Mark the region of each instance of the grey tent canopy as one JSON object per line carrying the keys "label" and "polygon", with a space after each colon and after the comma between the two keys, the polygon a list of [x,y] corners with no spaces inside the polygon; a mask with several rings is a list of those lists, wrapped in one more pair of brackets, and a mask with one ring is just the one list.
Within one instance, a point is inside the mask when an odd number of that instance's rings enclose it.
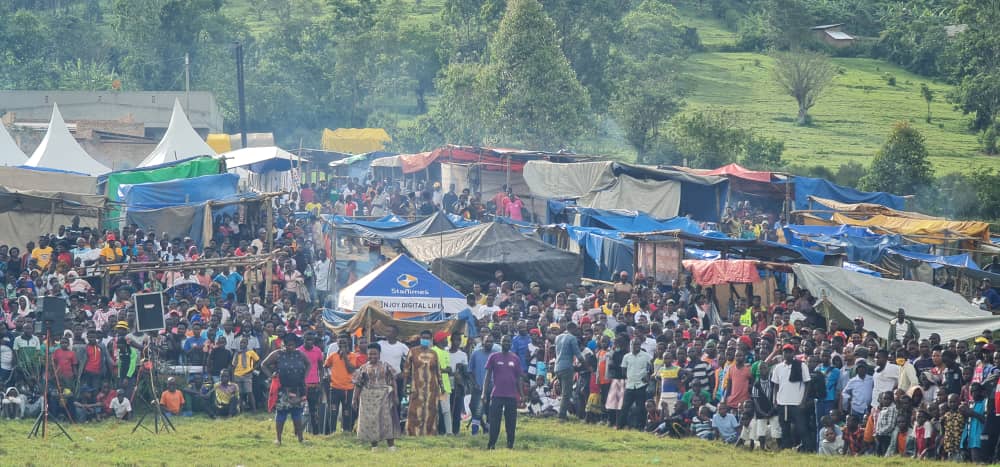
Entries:
{"label": "grey tent canopy", "polygon": [[582,273],[582,260],[580,255],[559,249],[538,239],[523,235],[514,224],[486,223],[467,228],[418,237],[401,239],[403,245],[417,261],[431,265],[432,272],[449,283],[468,291],[474,283],[487,283],[493,280],[495,271],[502,270],[506,279],[526,282],[537,281],[545,288],[562,289],[568,283],[579,284]]}

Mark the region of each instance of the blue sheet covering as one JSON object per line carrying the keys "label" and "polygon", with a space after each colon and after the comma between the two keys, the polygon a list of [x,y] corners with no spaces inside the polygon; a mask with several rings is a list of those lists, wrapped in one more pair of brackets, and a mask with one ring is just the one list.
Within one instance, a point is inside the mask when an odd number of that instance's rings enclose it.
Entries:
{"label": "blue sheet covering", "polygon": [[705,250],[687,247],[684,252],[685,259],[708,260],[714,260],[718,259],[722,256],[719,251],[709,250]]}
{"label": "blue sheet covering", "polygon": [[935,265],[968,268],[968,269],[979,270],[979,267],[969,254],[963,254],[947,256],[941,256],[898,249],[889,249],[886,251],[898,255],[907,259],[925,262]]}
{"label": "blue sheet covering", "polygon": [[151,210],[182,205],[189,205],[212,201],[228,200],[238,198],[238,188],[239,176],[235,174],[227,174],[208,175],[191,178],[149,183],[123,185],[119,187],[120,199],[125,201],[127,209]]}
{"label": "blue sheet covering", "polygon": [[833,226],[822,226],[796,225],[792,224],[784,227],[785,229],[790,230],[800,235],[807,236],[817,236],[824,235],[832,237],[844,236],[861,237],[878,237],[879,235],[872,232],[865,227],[860,227],[847,225]]}
{"label": "blue sheet covering", "polygon": [[604,280],[612,280],[615,274],[625,271],[631,275],[633,271],[634,241],[622,239],[622,233],[618,231],[591,227],[579,227],[560,223],[561,228],[565,229],[570,239],[578,244],[584,259],[583,277]]}
{"label": "blue sheet covering", "polygon": [[863,267],[853,263],[848,262],[844,262],[842,266],[843,269],[861,273],[869,275],[876,277],[882,277],[880,273],[876,271]]}
{"label": "blue sheet covering", "polygon": [[809,209],[808,196],[814,196],[844,203],[870,203],[882,205],[897,210],[905,210],[905,201],[903,197],[883,192],[864,192],[848,187],[838,185],[824,179],[794,176],[793,178],[795,197],[795,210],[802,210]]}
{"label": "blue sheet covering", "polygon": [[357,219],[340,215],[323,215],[325,219],[338,225],[350,224],[354,224],[373,229],[387,229],[396,228],[407,224],[409,221],[394,215],[387,215],[375,220],[371,220]]}
{"label": "blue sheet covering", "polygon": [[922,244],[906,244],[900,235],[877,235],[863,228],[847,226],[809,226],[791,225],[783,229],[783,234],[786,242],[790,245],[834,253],[844,253],[849,261],[861,261],[871,263],[878,263],[887,250],[891,248],[908,251],[926,253],[931,246]]}

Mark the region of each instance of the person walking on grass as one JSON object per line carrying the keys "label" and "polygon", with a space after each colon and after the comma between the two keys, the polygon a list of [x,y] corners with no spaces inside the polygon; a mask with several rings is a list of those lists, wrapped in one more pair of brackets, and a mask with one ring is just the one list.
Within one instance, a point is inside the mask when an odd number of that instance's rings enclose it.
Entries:
{"label": "person walking on grass", "polygon": [[396,451],[394,441],[400,434],[399,429],[400,425],[395,373],[389,364],[381,360],[381,349],[378,343],[372,343],[367,346],[367,362],[355,371],[352,378],[354,387],[352,406],[358,413],[357,431],[359,439],[370,443],[374,452],[379,442],[384,440],[391,451]]}
{"label": "person walking on grass", "polygon": [[305,355],[298,351],[299,340],[296,335],[290,333],[285,335],[282,348],[272,352],[260,363],[261,370],[269,377],[277,377],[278,382],[270,384],[272,393],[276,393],[275,411],[276,445],[281,446],[284,425],[288,417],[292,418],[295,434],[300,443],[304,442],[303,434],[304,426],[302,417],[304,403],[306,395],[306,374],[310,364]]}
{"label": "person walking on grass", "polygon": [[[502,415],[506,433],[507,449],[513,449],[515,438],[517,415],[517,406],[522,397],[522,385],[518,383],[522,370],[519,357],[511,352],[512,340],[508,334],[501,338],[501,352],[490,354],[486,362],[486,370],[481,397],[485,406],[489,400],[489,441],[487,447],[488,451],[494,449],[499,436],[500,424]],[[488,395],[487,390],[492,385],[492,392]]]}

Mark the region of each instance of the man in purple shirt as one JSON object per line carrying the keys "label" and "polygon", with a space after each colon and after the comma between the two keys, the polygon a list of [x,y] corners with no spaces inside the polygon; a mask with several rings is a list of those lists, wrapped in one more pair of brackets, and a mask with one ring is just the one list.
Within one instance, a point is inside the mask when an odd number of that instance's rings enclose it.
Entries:
{"label": "man in purple shirt", "polygon": [[[490,399],[488,422],[489,420],[489,440],[487,449],[494,450],[499,434],[501,415],[503,415],[508,449],[512,449],[514,444],[518,401],[522,396],[519,378],[522,372],[520,360],[516,354],[511,352],[512,340],[508,334],[501,339],[501,352],[492,354],[487,358],[484,383],[492,382],[492,395]],[[484,403],[487,398],[486,390],[491,386],[485,383],[482,396]]]}

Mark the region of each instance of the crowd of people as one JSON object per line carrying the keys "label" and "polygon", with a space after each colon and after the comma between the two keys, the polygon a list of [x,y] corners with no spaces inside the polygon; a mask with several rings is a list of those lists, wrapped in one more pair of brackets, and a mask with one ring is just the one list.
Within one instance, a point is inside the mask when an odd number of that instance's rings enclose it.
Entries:
{"label": "crowd of people", "polygon": [[[806,289],[776,290],[773,304],[751,289],[726,304],[686,276],[667,281],[623,273],[612,285],[567,284],[563,290],[544,290],[529,277],[506,277],[498,270],[493,281],[466,290],[468,306],[479,321],[474,339],[460,331],[401,336],[393,325],[378,329],[378,335],[330,332],[321,318],[337,279],[344,286],[355,274],[334,274],[325,248],[355,248],[359,244],[324,245],[323,224],[315,214],[372,215],[417,215],[440,209],[468,216],[514,215],[518,200],[503,190],[486,203],[435,184],[404,196],[395,185],[351,180],[346,183],[318,183],[278,201],[273,229],[254,230],[238,215],[216,218],[214,238],[201,248],[188,238],[170,238],[130,226],[115,231],[67,226],[27,244],[24,250],[0,245],[0,282],[5,286],[0,331],[0,376],[3,418],[37,417],[47,398],[50,416],[78,423],[111,418],[123,420],[156,404],[169,417],[200,414],[219,419],[266,411],[274,413],[279,445],[287,419],[291,417],[296,437],[352,431],[375,450],[383,440],[391,450],[399,436],[483,434],[494,449],[504,427],[506,447],[514,448],[518,416],[546,417],[648,432],[649,436],[694,437],[750,449],[792,449],[829,455],[871,455],[993,462],[1000,433],[997,342],[989,329],[973,341],[944,341],[931,329],[919,329],[901,308],[883,337],[857,319],[851,329],[840,329],[814,309],[815,299]],[[133,293],[165,292],[165,330],[145,332],[138,330]],[[66,301],[65,333],[50,336],[40,321],[42,297],[60,297]],[[275,260],[271,271],[242,266],[206,269],[204,259],[238,258],[268,251]],[[128,264],[158,262],[191,266],[168,272],[129,272]],[[113,274],[97,275],[94,268],[116,268]]]}

